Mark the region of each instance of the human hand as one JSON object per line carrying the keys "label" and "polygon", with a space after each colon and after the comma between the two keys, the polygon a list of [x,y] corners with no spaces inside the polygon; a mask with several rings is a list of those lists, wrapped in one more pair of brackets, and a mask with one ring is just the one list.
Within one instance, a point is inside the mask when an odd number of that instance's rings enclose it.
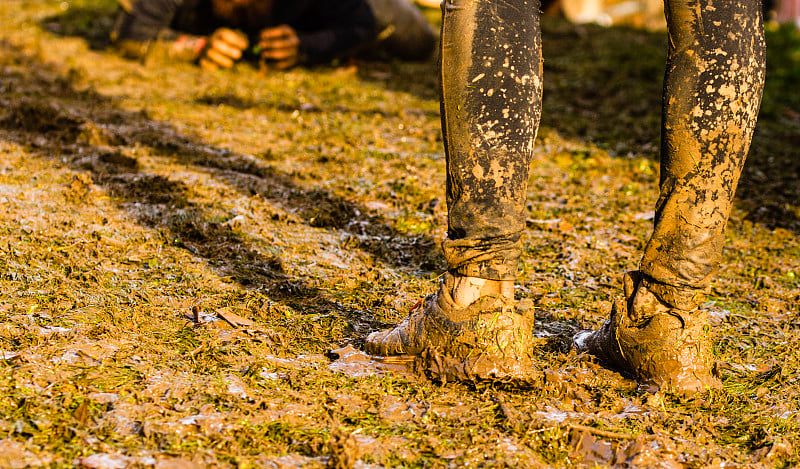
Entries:
{"label": "human hand", "polygon": [[299,60],[299,47],[300,41],[294,29],[287,25],[279,25],[281,26],[263,29],[260,34],[260,40],[258,46],[261,62],[277,69],[287,69],[297,64]]}
{"label": "human hand", "polygon": [[248,47],[248,40],[246,36],[240,32],[225,28],[219,28],[209,37],[206,46],[200,54],[199,63],[202,68],[206,70],[216,70],[220,68],[231,68],[237,60],[241,59],[243,51]]}
{"label": "human hand", "polygon": [[206,37],[202,36],[184,35],[180,35],[171,45],[168,51],[168,56],[174,60],[189,62],[194,62],[198,60],[202,53],[208,41]]}

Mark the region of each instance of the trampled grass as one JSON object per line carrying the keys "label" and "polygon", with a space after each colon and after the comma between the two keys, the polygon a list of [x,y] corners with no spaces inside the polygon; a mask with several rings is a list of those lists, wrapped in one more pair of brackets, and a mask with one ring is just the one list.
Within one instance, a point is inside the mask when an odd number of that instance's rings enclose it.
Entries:
{"label": "trampled grass", "polygon": [[563,339],[577,327],[594,327],[604,319],[621,288],[621,273],[636,267],[656,200],[659,103],[665,41],[663,34],[630,29],[572,25],[545,18],[545,106],[530,182],[528,233],[517,294],[532,301],[538,321],[541,381],[531,388],[434,382],[398,373],[349,374],[331,369],[330,351],[349,343],[359,347],[369,332],[401,320],[420,298],[432,292],[445,264],[437,248],[445,230],[444,173],[435,60],[420,64],[361,62],[263,75],[247,64],[211,75],[156,55],[145,64],[129,62],[103,51],[114,8],[112,0],[10,0],[0,3],[0,288],[0,466],[106,467],[792,467],[798,464],[798,315],[800,308],[800,217],[797,146],[800,139],[800,37],[790,29],[769,28],[770,70],[761,118],[730,226],[723,265],[709,300],[717,361],[724,388],[697,400],[639,392],[635,383],[563,348]]}

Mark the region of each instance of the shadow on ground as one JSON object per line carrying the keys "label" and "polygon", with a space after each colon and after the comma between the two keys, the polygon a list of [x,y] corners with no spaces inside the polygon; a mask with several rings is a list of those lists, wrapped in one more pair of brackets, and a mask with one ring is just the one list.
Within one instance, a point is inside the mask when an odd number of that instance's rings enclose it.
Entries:
{"label": "shadow on ground", "polygon": [[388,265],[403,268],[434,267],[439,256],[433,241],[428,235],[408,236],[394,229],[390,222],[370,213],[370,209],[323,190],[302,188],[288,175],[251,156],[213,147],[178,132],[169,125],[149,119],[144,112],[128,112],[115,107],[113,100],[89,90],[76,90],[70,79],[21,52],[8,43],[0,43],[0,52],[15,63],[24,65],[25,74],[7,68],[0,81],[3,90],[12,90],[0,96],[0,103],[5,111],[0,116],[0,125],[9,139],[42,157],[56,159],[77,170],[90,171],[92,180],[119,200],[118,204],[147,226],[166,231],[169,240],[203,258],[222,275],[229,276],[245,287],[262,289],[272,298],[306,313],[336,312],[346,318],[358,338],[381,325],[371,314],[337,303],[315,288],[285,274],[280,257],[263,255],[257,248],[259,241],[234,231],[222,222],[216,222],[210,208],[189,201],[190,189],[182,182],[140,171],[137,160],[122,153],[118,147],[138,145],[150,148],[156,155],[172,158],[178,163],[202,168],[246,194],[258,194],[310,226],[341,231],[351,236],[347,247],[361,249]]}

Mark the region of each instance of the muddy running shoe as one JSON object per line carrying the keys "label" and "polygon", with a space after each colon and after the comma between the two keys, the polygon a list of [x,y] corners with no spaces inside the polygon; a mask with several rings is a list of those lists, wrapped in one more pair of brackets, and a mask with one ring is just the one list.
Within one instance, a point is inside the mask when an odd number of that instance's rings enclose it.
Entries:
{"label": "muddy running shoe", "polygon": [[520,382],[532,380],[538,374],[530,358],[533,347],[533,314],[517,310],[514,300],[501,295],[483,296],[465,308],[457,306],[450,294],[455,280],[453,276],[447,273],[437,293],[427,297],[420,309],[411,312],[408,317],[394,328],[370,334],[366,342],[366,353],[383,356],[392,355],[416,355],[415,368],[440,380],[477,381],[483,380]]}
{"label": "muddy running shoe", "polygon": [[643,388],[652,391],[661,388],[683,394],[691,394],[713,388],[721,387],[720,381],[711,374],[712,362],[707,327],[707,313],[697,308],[683,310],[672,307],[658,299],[645,285],[642,274],[638,272],[628,272],[624,279],[626,301],[620,300],[614,304],[610,317],[597,331],[582,331],[575,335],[573,341],[577,350],[587,352],[599,358],[601,362],[610,368],[632,375],[639,381]]}

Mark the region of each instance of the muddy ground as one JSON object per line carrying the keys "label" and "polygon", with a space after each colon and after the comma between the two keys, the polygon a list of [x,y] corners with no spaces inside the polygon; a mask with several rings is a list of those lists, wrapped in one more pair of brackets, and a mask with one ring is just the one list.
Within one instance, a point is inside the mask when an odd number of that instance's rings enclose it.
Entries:
{"label": "muddy ground", "polygon": [[263,75],[247,64],[215,74],[167,61],[157,53],[143,66],[103,52],[113,13],[113,1],[2,0],[0,8],[0,467],[386,467],[792,467],[800,463],[800,317],[800,37],[790,30],[769,28],[769,77],[761,118],[728,233],[722,269],[707,303],[716,337],[714,352],[725,388],[695,400],[639,392],[635,383],[565,348],[564,338],[577,328],[599,325],[621,289],[621,273],[634,268],[650,227],[656,194],[659,99],[665,47],[664,33],[570,25],[549,17],[545,22],[545,105],[530,183],[528,229],[518,295],[533,302],[541,380],[529,389],[489,383],[473,386],[436,382],[403,372],[402,362],[373,362],[358,352],[367,333],[399,321],[421,297],[432,292],[444,265],[438,245],[444,235],[443,170],[435,65],[357,61],[324,68]]}

